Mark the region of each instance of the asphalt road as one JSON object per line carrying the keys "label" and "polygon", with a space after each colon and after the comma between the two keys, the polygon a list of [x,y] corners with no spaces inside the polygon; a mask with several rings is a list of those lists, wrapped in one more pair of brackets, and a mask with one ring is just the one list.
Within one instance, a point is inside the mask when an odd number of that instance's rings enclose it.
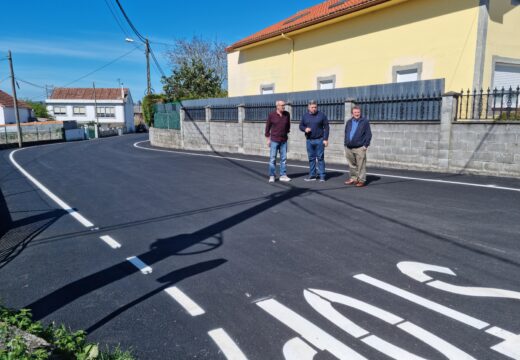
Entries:
{"label": "asphalt road", "polygon": [[[0,151],[0,299],[5,306],[32,308],[36,320],[64,322],[74,329],[88,329],[90,341],[133,348],[139,359],[335,359],[419,359],[520,359],[520,308],[520,181],[511,179],[370,169],[369,186],[361,188],[343,186],[345,175],[341,166],[330,165],[328,182],[305,183],[305,163],[290,162],[291,183],[268,184],[266,158],[233,155],[177,152],[150,148],[144,135],[131,135],[93,141],[33,147],[14,152]],[[48,189],[47,193],[30,181],[28,175]],[[10,156],[27,174],[13,166]],[[59,206],[48,194],[63,202]]]}

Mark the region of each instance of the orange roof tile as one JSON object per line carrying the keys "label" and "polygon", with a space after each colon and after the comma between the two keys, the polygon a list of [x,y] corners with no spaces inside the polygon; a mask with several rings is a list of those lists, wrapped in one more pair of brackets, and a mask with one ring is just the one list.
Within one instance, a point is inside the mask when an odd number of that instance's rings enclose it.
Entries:
{"label": "orange roof tile", "polygon": [[244,46],[248,45],[286,33],[300,29],[322,22],[351,13],[386,2],[391,0],[328,0],[321,3],[298,12],[292,16],[260,31],[241,40],[229,46],[226,50],[230,52]]}
{"label": "orange roof tile", "polygon": [[[0,106],[7,107],[14,107],[13,101],[13,97],[7,93],[1,90],[0,91]],[[17,103],[19,108],[26,108],[31,109],[31,106],[30,106],[26,103],[22,101],[18,100]]]}
{"label": "orange roof tile", "polygon": [[[69,100],[94,100],[94,88],[55,88],[51,94],[50,99]],[[95,88],[95,98],[98,100],[123,100],[120,88]],[[128,88],[123,88],[125,96],[128,95]]]}

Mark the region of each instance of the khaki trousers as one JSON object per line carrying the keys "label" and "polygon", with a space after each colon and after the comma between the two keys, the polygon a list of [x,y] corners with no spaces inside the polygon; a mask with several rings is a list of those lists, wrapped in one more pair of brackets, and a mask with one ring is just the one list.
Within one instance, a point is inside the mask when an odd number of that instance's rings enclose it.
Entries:
{"label": "khaki trousers", "polygon": [[351,149],[345,147],[345,153],[349,168],[350,174],[350,178],[354,180],[362,182],[366,182],[366,149],[363,149],[363,147]]}

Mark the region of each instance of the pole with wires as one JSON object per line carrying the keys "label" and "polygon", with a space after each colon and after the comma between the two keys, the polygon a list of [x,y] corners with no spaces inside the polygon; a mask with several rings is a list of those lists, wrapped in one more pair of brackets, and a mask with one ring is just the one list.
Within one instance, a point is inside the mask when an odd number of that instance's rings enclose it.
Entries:
{"label": "pole with wires", "polygon": [[95,137],[97,140],[99,136],[98,129],[99,123],[97,107],[97,100],[96,91],[95,82],[93,82],[93,89],[94,101],[95,109],[94,107],[95,113],[95,117],[96,121],[95,126]]}
{"label": "pole with wires", "polygon": [[22,143],[22,135],[20,123],[18,105],[15,80],[13,65],[11,52],[9,49],[8,54],[8,59],[10,67],[11,79],[13,95],[13,100],[14,110],[17,128],[18,140],[18,144],[19,148],[22,148],[23,144]]}
{"label": "pole with wires", "polygon": [[150,68],[150,49],[148,37],[147,39],[146,37],[145,46],[146,63],[147,69],[146,67],[147,75],[147,95],[151,95],[151,87]]}

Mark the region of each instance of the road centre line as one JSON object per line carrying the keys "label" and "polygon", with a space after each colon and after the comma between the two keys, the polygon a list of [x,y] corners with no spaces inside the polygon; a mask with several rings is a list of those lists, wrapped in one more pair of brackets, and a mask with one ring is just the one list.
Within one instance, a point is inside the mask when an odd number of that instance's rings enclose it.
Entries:
{"label": "road centre line", "polygon": [[109,245],[111,248],[116,249],[120,248],[122,247],[120,243],[119,243],[110,236],[108,235],[107,235],[100,236],[100,239]]}
{"label": "road centre line", "polygon": [[220,328],[209,331],[208,334],[213,340],[223,353],[228,360],[247,360],[247,358],[237,345],[225,331],[224,329]]}
{"label": "road centre line", "polygon": [[133,257],[128,257],[126,260],[128,261],[141,271],[141,273],[145,274],[151,274],[152,272],[152,268],[146,264],[136,256],[131,256]]}
{"label": "road centre line", "polygon": [[[418,181],[436,183],[458,185],[484,188],[520,192],[520,188],[507,187],[490,184],[480,184],[465,182],[443,180],[414,177],[373,173],[366,173],[369,175],[391,178],[406,180]],[[183,155],[206,157],[253,163],[264,164],[268,164],[268,161],[255,160],[209,154],[204,154],[181,151],[173,150],[156,149],[143,147],[137,145],[142,143],[149,142],[149,140],[134,142],[133,147],[141,149],[151,151],[171,153]],[[291,167],[308,169],[308,166],[303,165],[287,164],[288,167]],[[328,168],[325,170],[346,173],[349,171],[342,169]]]}
{"label": "road centre line", "polygon": [[178,288],[174,286],[163,290],[168,294],[175,300],[193,317],[205,314],[205,311],[187,295]]}
{"label": "road centre line", "polygon": [[29,180],[44,193],[59,206],[85,227],[89,228],[95,225],[83,216],[76,210],[71,207],[65,202],[52,192],[40,182],[19,165],[17,161],[15,160],[13,155],[21,149],[18,149],[13,151],[9,154],[9,158],[12,164]]}

